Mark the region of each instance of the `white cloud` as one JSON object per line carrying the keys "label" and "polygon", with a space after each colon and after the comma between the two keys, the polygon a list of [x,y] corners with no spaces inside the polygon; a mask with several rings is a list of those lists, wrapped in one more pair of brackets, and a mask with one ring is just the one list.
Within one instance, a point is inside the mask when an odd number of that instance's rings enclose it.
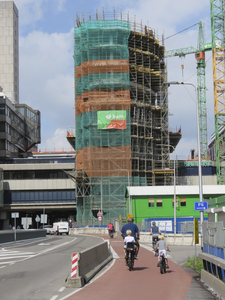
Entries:
{"label": "white cloud", "polygon": [[[48,147],[49,144],[46,140],[52,135],[56,128],[64,128],[64,147],[70,144],[65,139],[67,129],[74,126],[75,119],[74,114],[74,83],[73,50],[73,28],[69,33],[51,34],[36,31],[32,32],[27,36],[20,39],[20,103],[25,103],[35,109],[40,110],[41,114],[42,142],[40,147]],[[57,144],[52,144],[52,147],[61,147],[61,141],[56,139],[51,139],[51,141]]]}
{"label": "white cloud", "polygon": [[66,128],[57,128],[51,138],[47,138],[44,144],[44,145],[39,146],[39,151],[43,152],[46,151],[73,151],[73,149],[68,142],[66,138]]}
{"label": "white cloud", "polygon": [[23,16],[19,19],[20,25],[21,26],[30,25],[34,26],[35,22],[42,20],[44,16],[44,13],[50,3],[54,3],[54,7],[57,11],[61,11],[64,10],[66,0],[18,0],[14,0],[14,1],[16,5],[19,10],[19,16]]}

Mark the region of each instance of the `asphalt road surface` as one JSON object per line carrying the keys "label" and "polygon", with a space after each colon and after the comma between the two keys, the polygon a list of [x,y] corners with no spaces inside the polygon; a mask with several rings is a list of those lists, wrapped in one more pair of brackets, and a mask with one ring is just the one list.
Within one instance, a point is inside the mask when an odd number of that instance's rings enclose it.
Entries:
{"label": "asphalt road surface", "polygon": [[61,236],[48,236],[42,239],[19,242],[15,244],[0,245],[0,299],[9,300],[54,300],[58,298],[64,297],[71,292],[71,289],[65,288],[65,281],[71,270],[71,254],[88,248],[91,246],[96,245],[102,242],[102,238],[99,238],[87,236],[71,236],[63,235]]}

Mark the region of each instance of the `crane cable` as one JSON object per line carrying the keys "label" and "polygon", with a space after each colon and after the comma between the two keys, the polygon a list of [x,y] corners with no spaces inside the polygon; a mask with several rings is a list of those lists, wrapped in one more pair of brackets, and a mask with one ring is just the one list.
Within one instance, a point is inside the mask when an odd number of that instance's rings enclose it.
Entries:
{"label": "crane cable", "polygon": [[199,23],[200,22],[196,23],[195,24],[180,31],[172,35],[165,38],[164,40],[168,39],[176,35],[189,29],[199,24]]}

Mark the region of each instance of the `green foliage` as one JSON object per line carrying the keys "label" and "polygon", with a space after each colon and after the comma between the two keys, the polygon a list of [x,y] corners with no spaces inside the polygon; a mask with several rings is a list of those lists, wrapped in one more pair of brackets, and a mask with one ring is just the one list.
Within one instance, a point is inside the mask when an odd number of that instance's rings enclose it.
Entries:
{"label": "green foliage", "polygon": [[191,257],[193,258],[188,257],[187,263],[184,264],[184,266],[190,267],[196,270],[197,273],[200,274],[202,269],[203,269],[203,262],[201,258],[197,257],[196,258],[196,262],[195,260],[195,256]]}

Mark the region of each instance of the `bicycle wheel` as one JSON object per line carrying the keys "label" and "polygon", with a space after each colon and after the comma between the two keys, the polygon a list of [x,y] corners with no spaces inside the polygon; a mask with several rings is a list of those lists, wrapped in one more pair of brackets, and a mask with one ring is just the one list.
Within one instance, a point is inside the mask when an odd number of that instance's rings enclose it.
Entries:
{"label": "bicycle wheel", "polygon": [[161,260],[160,265],[160,273],[163,274],[163,265]]}

